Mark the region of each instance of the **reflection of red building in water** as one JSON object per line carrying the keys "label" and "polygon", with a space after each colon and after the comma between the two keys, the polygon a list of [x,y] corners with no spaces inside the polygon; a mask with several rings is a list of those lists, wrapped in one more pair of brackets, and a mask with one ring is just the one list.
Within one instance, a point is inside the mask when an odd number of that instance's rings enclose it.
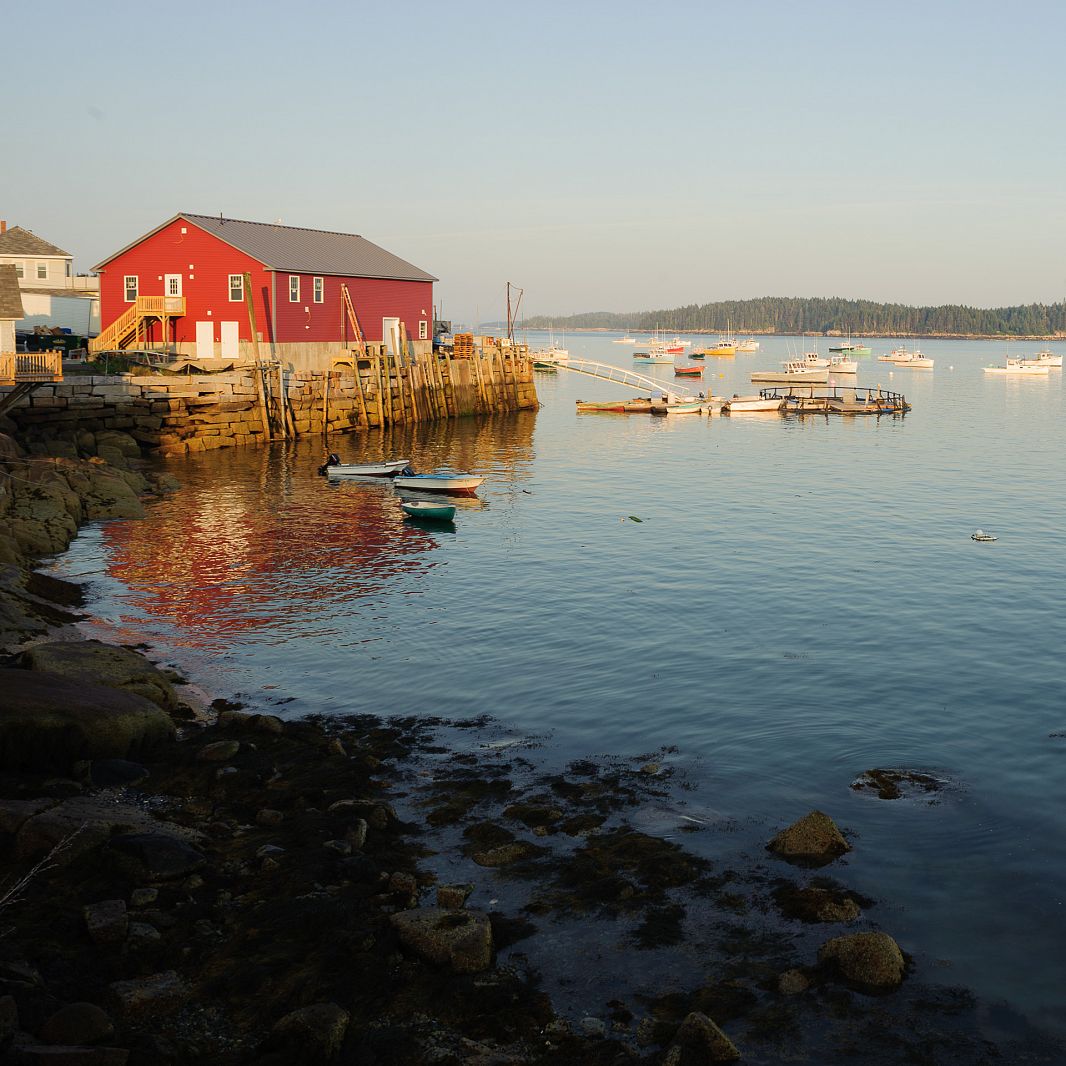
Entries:
{"label": "reflection of red building in water", "polygon": [[[251,333],[246,297],[251,296],[258,335],[276,357],[301,369],[320,368],[339,346],[352,339],[341,286],[346,286],[366,340],[379,343],[402,322],[416,351],[429,351],[432,342],[433,276],[358,235],[180,213],[93,267],[100,275],[101,345],[111,348],[125,347],[139,334],[151,342],[165,342],[181,353],[203,359],[218,357],[231,359],[247,353]],[[245,274],[251,277],[251,293],[245,293]]]}
{"label": "reflection of red building in water", "polygon": [[331,490],[320,478],[285,481],[280,471],[273,469],[266,485],[253,478],[216,478],[207,486],[190,485],[177,497],[155,505],[148,521],[109,524],[105,534],[110,572],[132,591],[138,611],[182,630],[190,645],[222,649],[237,641],[280,639],[286,631],[303,635],[330,632],[330,619],[339,611],[354,612],[375,607],[375,599],[386,587],[426,568],[425,552],[437,547],[436,537],[404,522],[396,498],[382,491],[351,491],[350,485]]}

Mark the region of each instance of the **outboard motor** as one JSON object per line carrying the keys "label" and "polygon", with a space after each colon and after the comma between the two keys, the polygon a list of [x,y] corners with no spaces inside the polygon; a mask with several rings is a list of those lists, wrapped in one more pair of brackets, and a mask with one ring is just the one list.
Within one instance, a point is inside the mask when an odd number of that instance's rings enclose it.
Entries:
{"label": "outboard motor", "polygon": [[318,468],[318,473],[323,476],[327,475],[329,467],[332,466],[340,465],[340,459],[335,453],[329,452],[327,456],[326,462]]}

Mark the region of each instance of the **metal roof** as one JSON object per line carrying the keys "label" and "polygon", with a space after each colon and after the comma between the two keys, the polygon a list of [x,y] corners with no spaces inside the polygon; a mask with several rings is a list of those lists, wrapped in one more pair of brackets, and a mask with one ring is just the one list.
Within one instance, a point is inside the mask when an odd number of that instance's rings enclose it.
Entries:
{"label": "metal roof", "polygon": [[110,256],[92,269],[98,270],[111,260],[178,219],[185,219],[262,263],[269,269],[299,273],[434,282],[437,278],[358,235],[184,213],[180,213],[136,241]]}
{"label": "metal roof", "polygon": [[30,231],[19,226],[13,226],[0,235],[0,255],[29,256],[52,256],[71,257],[71,254],[46,241]]}
{"label": "metal roof", "polygon": [[24,313],[15,264],[0,264],[0,319],[9,320],[18,320],[24,318]]}

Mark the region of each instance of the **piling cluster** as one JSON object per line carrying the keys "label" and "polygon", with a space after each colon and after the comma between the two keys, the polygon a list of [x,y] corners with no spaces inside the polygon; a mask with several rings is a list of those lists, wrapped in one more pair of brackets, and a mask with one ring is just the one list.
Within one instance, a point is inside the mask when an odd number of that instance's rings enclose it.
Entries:
{"label": "piling cluster", "polygon": [[346,432],[367,428],[537,407],[537,398],[529,359],[506,357],[500,350],[487,349],[467,358],[422,356],[402,366],[390,358],[351,356],[328,371],[288,371],[247,366],[226,373],[74,376],[61,383],[41,386],[9,415],[28,438],[62,436],[62,429],[127,432],[144,448],[174,455],[324,432]]}

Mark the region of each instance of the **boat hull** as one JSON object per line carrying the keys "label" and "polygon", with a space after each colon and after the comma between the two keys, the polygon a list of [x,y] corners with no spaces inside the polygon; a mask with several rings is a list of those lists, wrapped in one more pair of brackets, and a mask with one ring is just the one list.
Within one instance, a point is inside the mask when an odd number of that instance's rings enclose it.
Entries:
{"label": "boat hull", "polygon": [[416,475],[414,476],[397,476],[394,483],[397,488],[430,493],[462,495],[475,495],[477,488],[485,481],[483,477],[460,476],[450,477],[431,475]]}
{"label": "boat hull", "polygon": [[386,478],[395,477],[409,465],[409,460],[403,459],[380,464],[333,464],[326,467],[325,472],[328,478],[363,477]]}
{"label": "boat hull", "polygon": [[747,397],[740,397],[729,401],[723,405],[723,411],[727,411],[731,414],[773,412],[780,411],[784,404],[784,400],[779,398]]}
{"label": "boat hull", "polygon": [[752,383],[777,384],[814,385],[828,383],[828,370],[824,369],[801,373],[773,372],[756,372],[751,374]]}
{"label": "boat hull", "polygon": [[446,504],[415,501],[401,503],[402,510],[410,517],[421,520],[425,520],[449,522],[455,518],[456,506]]}
{"label": "boat hull", "polygon": [[1049,375],[1049,369],[1047,366],[1037,367],[1013,366],[997,367],[984,367],[984,373],[1027,377],[1044,377]]}

